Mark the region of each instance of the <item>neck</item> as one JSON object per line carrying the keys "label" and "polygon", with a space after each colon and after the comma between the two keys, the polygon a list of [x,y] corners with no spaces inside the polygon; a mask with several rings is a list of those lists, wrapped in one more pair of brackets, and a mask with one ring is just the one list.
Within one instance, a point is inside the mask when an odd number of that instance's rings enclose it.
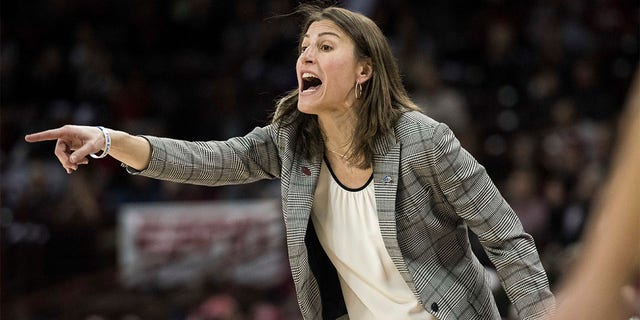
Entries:
{"label": "neck", "polygon": [[347,154],[351,146],[353,140],[356,120],[354,115],[350,112],[332,117],[318,117],[319,126],[322,133],[325,144],[325,148],[333,152],[337,152],[341,154]]}

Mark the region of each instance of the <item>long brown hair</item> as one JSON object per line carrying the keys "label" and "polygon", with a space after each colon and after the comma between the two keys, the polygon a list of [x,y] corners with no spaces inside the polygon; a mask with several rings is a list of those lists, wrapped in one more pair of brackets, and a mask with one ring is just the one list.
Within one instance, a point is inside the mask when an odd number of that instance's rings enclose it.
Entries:
{"label": "long brown hair", "polygon": [[[333,6],[325,8],[321,8],[313,5],[303,4],[298,8],[297,12],[303,14],[306,18],[301,31],[300,42],[312,23],[321,20],[328,20],[334,23],[351,38],[355,46],[355,57],[371,59],[373,72],[371,78],[362,84],[363,88],[360,107],[356,110],[357,122],[348,160],[362,159],[357,165],[361,168],[371,167],[375,140],[380,137],[390,134],[393,130],[394,126],[403,112],[420,109],[410,99],[402,83],[398,67],[387,40],[380,29],[372,20],[361,14]],[[322,156],[324,149],[323,139],[318,123],[317,116],[303,113],[297,110],[298,93],[296,89],[289,92],[277,102],[272,122],[280,127],[293,126],[299,126],[296,144],[299,152],[304,153],[308,159]]]}

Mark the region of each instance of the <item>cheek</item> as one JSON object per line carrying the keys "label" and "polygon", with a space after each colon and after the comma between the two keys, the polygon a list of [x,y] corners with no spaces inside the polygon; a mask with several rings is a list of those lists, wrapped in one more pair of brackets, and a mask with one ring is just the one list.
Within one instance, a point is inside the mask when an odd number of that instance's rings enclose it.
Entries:
{"label": "cheek", "polygon": [[334,81],[333,85],[340,87],[346,87],[348,88],[355,84],[355,67],[353,62],[342,59],[331,60],[327,65],[327,71],[334,75],[331,77]]}

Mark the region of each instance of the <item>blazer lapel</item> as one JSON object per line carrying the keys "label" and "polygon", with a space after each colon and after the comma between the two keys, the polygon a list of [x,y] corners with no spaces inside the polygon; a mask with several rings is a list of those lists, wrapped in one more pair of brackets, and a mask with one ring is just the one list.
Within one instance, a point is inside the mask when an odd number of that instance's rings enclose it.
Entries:
{"label": "blazer lapel", "polygon": [[385,246],[393,262],[414,293],[417,292],[404,260],[398,244],[397,236],[396,215],[396,197],[399,178],[400,155],[401,145],[395,140],[395,136],[390,135],[377,141],[373,161],[373,169],[376,203],[380,228]]}
{"label": "blazer lapel", "polygon": [[316,186],[318,181],[321,165],[321,159],[315,159],[311,161],[306,160],[301,157],[296,157],[293,162],[291,173],[291,177],[288,195],[287,208],[287,220],[286,218],[288,246],[300,249],[304,247],[304,241],[309,220]]}

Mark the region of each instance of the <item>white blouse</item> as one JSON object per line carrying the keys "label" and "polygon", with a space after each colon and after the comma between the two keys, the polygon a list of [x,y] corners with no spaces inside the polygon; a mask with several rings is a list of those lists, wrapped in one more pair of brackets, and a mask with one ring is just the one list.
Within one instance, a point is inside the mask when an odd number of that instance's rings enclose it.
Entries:
{"label": "white blouse", "polygon": [[337,270],[348,313],[351,319],[435,319],[418,301],[393,263],[384,245],[378,222],[374,188],[372,178],[360,189],[350,189],[342,185],[336,178],[327,163],[323,162],[315,195],[311,217],[320,243]]}

